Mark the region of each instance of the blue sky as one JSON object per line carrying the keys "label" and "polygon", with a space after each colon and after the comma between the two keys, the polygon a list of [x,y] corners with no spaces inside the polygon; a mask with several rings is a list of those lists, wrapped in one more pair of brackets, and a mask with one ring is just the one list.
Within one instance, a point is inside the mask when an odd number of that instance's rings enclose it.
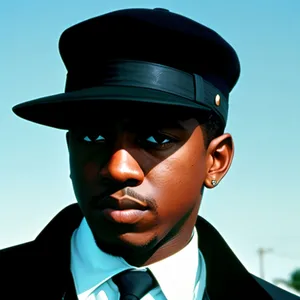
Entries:
{"label": "blue sky", "polygon": [[229,119],[227,130],[234,136],[236,151],[231,170],[223,181],[215,190],[206,191],[200,213],[218,229],[239,258],[252,273],[259,274],[257,248],[261,247],[272,248],[273,252],[265,256],[266,279],[271,280],[278,277],[286,277],[296,266],[300,267],[300,199],[298,190],[300,161],[298,154],[300,147],[298,116],[300,109],[299,81],[300,59],[300,0],[231,1],[215,0],[198,1],[190,0],[133,1],[55,0],[50,1],[26,0],[1,1],[0,8],[0,88],[0,136],[1,140],[0,161],[0,184],[1,198],[0,221],[0,248],[33,239],[58,211],[75,200],[69,178],[68,157],[65,141],[65,132],[37,125],[17,118],[11,111],[11,107],[20,102],[63,91],[66,72],[58,53],[57,42],[62,31],[69,26],[88,18],[117,9],[133,7],[163,7],[192,18],[216,30],[235,47],[241,61],[242,73],[238,84],[231,95]]}

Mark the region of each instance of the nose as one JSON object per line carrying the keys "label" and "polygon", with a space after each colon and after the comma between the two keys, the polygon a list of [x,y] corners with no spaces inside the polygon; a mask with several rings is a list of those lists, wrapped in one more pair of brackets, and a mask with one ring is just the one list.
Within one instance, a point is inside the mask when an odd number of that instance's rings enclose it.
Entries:
{"label": "nose", "polygon": [[101,176],[109,177],[113,180],[122,183],[126,184],[128,186],[135,186],[139,185],[143,182],[144,178],[144,173],[137,161],[134,158],[126,149],[120,149],[114,153],[110,159],[107,165],[101,172]]}

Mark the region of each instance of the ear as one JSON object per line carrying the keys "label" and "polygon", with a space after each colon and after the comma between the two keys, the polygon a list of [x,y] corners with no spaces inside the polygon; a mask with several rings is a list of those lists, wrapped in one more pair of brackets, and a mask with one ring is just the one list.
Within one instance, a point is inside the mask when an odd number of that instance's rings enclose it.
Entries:
{"label": "ear", "polygon": [[211,141],[210,145],[208,146],[207,153],[206,163],[207,167],[207,175],[204,184],[206,188],[212,188],[216,186],[222,179],[225,176],[231,165],[234,153],[234,146],[232,136],[229,134],[224,134]]}

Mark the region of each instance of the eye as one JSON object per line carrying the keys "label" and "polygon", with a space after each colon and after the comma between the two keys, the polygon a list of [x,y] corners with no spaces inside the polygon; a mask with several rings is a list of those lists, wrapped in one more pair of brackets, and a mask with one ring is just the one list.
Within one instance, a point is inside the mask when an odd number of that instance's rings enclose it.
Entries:
{"label": "eye", "polygon": [[165,149],[172,146],[172,145],[178,141],[176,139],[161,133],[154,133],[156,134],[149,135],[139,140],[140,145],[144,148],[147,149],[151,149],[160,150]]}
{"label": "eye", "polygon": [[158,135],[153,135],[149,137],[145,140],[148,142],[154,144],[159,144],[161,145],[172,142],[170,138],[167,138],[161,135],[160,136]]}
{"label": "eye", "polygon": [[106,139],[102,136],[100,135],[96,135],[97,134],[93,135],[87,135],[83,137],[83,141],[87,142],[88,143],[92,143],[104,141]]}

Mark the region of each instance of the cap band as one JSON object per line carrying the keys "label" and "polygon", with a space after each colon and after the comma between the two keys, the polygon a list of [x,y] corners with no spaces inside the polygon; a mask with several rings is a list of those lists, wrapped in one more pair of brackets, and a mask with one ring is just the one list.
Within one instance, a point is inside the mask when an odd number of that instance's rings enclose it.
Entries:
{"label": "cap band", "polygon": [[[65,92],[70,92],[93,87],[104,86],[123,86],[138,87],[157,90],[163,92],[175,95],[200,104],[211,109],[215,112],[226,122],[228,113],[228,100],[217,88],[197,74],[191,74],[171,67],[150,62],[127,60],[115,60],[104,63],[105,64],[92,70],[90,68],[86,72],[83,68],[78,71],[69,71],[66,82]],[[218,96],[218,102],[215,101]]]}

